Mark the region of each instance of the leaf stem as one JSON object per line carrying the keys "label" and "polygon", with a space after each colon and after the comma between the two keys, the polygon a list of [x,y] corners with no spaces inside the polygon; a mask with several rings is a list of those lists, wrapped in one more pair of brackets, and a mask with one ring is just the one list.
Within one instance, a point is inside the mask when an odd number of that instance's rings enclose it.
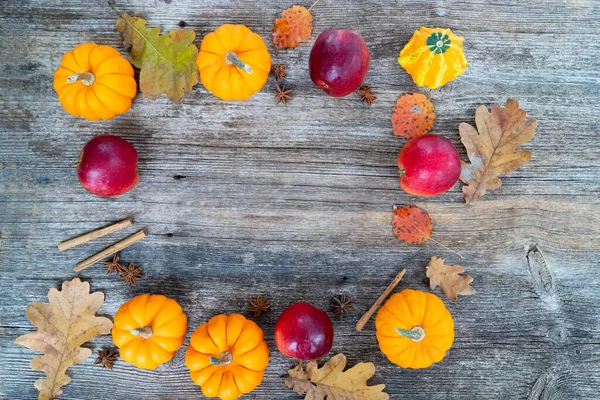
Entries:
{"label": "leaf stem", "polygon": [[[452,249],[445,245],[434,239],[430,236],[428,240],[430,240],[445,249],[457,255],[462,259],[464,259],[464,258],[461,253]],[[425,235],[426,233],[421,230],[412,220],[411,222],[412,224],[420,233]]]}

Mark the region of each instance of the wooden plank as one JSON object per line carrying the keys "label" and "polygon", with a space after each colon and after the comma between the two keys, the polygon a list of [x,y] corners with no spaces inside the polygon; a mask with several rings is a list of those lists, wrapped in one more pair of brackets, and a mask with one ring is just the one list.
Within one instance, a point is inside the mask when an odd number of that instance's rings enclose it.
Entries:
{"label": "wooden plank", "polygon": [[[294,99],[286,106],[273,105],[274,81],[246,103],[224,103],[199,86],[179,106],[162,99],[152,102],[138,95],[130,112],[111,121],[90,122],[68,116],[60,107],[52,87],[52,74],[64,52],[85,40],[109,44],[123,52],[112,11],[104,2],[8,0],[0,4],[0,121],[0,398],[19,400],[37,397],[33,382],[42,375],[27,366],[34,353],[13,343],[15,338],[34,329],[23,313],[30,302],[46,300],[47,290],[73,277],[72,265],[116,241],[112,235],[59,254],[57,242],[132,215],[137,223],[121,237],[147,226],[150,236],[122,253],[123,260],[141,265],[147,277],[131,289],[96,265],[80,275],[108,297],[101,312],[113,316],[120,304],[141,292],[164,293],[180,301],[190,320],[186,349],[192,329],[220,312],[249,314],[247,300],[263,292],[273,300],[273,312],[257,319],[272,351],[264,382],[248,399],[299,399],[280,379],[294,362],[277,352],[272,334],[278,314],[288,305],[301,299],[327,310],[331,295],[346,294],[353,298],[355,308],[345,317],[334,319],[336,335],[333,352],[345,352],[350,362],[373,361],[378,369],[372,383],[384,383],[392,399],[596,398],[600,387],[600,275],[598,261],[600,245],[600,154],[597,140],[600,99],[600,26],[597,6],[591,1],[414,1],[322,1],[313,9],[315,35],[329,27],[346,27],[362,33],[373,56],[366,82],[372,84],[379,99],[369,108],[352,95],[342,99],[328,98],[309,81],[307,62],[312,41],[294,50],[276,50],[267,40],[274,62],[286,64]],[[410,196],[399,190],[395,156],[405,141],[391,134],[390,111],[400,93],[418,90],[396,62],[398,51],[420,25],[449,27],[465,37],[465,49],[471,65],[466,74],[438,91],[425,91],[433,100],[437,116],[434,131],[453,140],[465,160],[457,129],[460,122],[473,122],[475,107],[517,98],[530,117],[541,121],[535,139],[525,146],[534,156],[525,167],[503,178],[503,185],[472,206],[464,206],[460,185],[431,200]],[[464,265],[478,294],[446,303],[456,320],[456,340],[446,359],[428,370],[402,370],[388,362],[377,347],[372,320],[360,334],[352,327],[402,266],[408,270],[399,287],[428,290],[424,267],[433,255]],[[183,399],[201,397],[185,370],[183,348],[173,361],[155,371],[142,371],[119,361],[112,372],[93,365],[93,357],[68,371],[73,379],[61,399]],[[118,7],[171,30],[184,20],[201,37],[224,22],[244,23],[268,40],[274,19],[288,3],[272,0],[228,1],[159,0],[144,2],[118,1]],[[140,186],[118,199],[99,199],[88,194],[78,185],[73,164],[86,141],[100,133],[114,133],[132,142],[140,156]],[[392,237],[390,223],[392,204],[414,203],[431,213],[436,240],[464,255],[464,261],[430,241],[423,246],[405,246]],[[102,337],[88,345],[95,350],[111,344],[111,337]]]}

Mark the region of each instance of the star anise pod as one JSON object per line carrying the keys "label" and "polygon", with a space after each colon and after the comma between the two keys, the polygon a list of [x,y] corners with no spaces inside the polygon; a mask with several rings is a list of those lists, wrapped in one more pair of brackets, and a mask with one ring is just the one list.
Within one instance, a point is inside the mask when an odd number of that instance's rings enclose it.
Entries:
{"label": "star anise pod", "polygon": [[276,64],[271,66],[271,70],[270,72],[274,77],[277,82],[280,79],[288,77],[285,71],[286,69],[286,65],[280,64]]}
{"label": "star anise pod", "polygon": [[112,370],[113,365],[117,360],[117,352],[112,349],[105,350],[97,350],[98,357],[93,364],[99,364],[108,369]]}
{"label": "star anise pod", "polygon": [[120,273],[124,271],[125,267],[119,263],[120,258],[120,254],[118,251],[114,256],[112,262],[105,262],[103,265],[108,268],[106,274],[108,275],[114,272]]}
{"label": "star anise pod", "polygon": [[119,277],[124,279],[125,284],[129,284],[135,287],[136,283],[136,280],[141,279],[145,276],[142,273],[142,268],[138,267],[136,268],[134,264],[130,263],[128,267],[124,271],[119,274]]}
{"label": "star anise pod", "polygon": [[275,97],[276,101],[276,105],[282,102],[286,105],[288,101],[292,99],[291,92],[292,94],[292,90],[285,90],[287,89],[281,87],[277,82],[276,84],[276,88],[277,92]]}
{"label": "star anise pod", "polygon": [[358,93],[358,94],[364,102],[370,106],[377,97],[372,91],[371,87],[366,85],[364,85],[359,88]]}
{"label": "star anise pod", "polygon": [[250,304],[250,311],[253,312],[254,316],[256,317],[267,311],[271,308],[272,304],[265,296],[261,295],[260,295],[255,299],[249,300]]}
{"label": "star anise pod", "polygon": [[344,295],[340,295],[342,296],[336,296],[332,297],[332,310],[335,315],[342,315],[348,311],[348,310],[353,308],[352,303],[350,298]]}

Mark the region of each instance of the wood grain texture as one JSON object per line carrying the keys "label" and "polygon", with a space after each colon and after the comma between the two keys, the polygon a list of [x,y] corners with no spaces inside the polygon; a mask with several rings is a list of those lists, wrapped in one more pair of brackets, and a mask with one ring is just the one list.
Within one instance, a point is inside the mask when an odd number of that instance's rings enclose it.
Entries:
{"label": "wood grain texture", "polygon": [[[113,316],[120,304],[141,292],[163,293],[180,301],[190,320],[189,332],[218,312],[249,312],[247,300],[263,292],[273,300],[273,312],[257,319],[273,352],[263,383],[248,399],[299,399],[280,378],[294,362],[277,352],[272,334],[277,315],[289,304],[302,299],[326,310],[333,295],[346,294],[353,298],[355,309],[334,321],[336,337],[332,354],[344,351],[350,364],[372,360],[378,369],[372,384],[384,383],[392,399],[596,399],[600,388],[600,153],[598,144],[600,96],[600,9],[593,0],[462,1],[322,0],[314,9],[314,39],[293,50],[276,50],[269,41],[273,18],[292,3],[273,0],[192,0],[116,1],[119,8],[170,31],[182,21],[197,31],[197,41],[223,23],[244,23],[267,40],[274,62],[286,64],[294,99],[286,106],[274,106],[274,81],[244,104],[218,101],[199,84],[178,106],[137,96],[131,111],[110,121],[92,122],[71,117],[61,109],[52,87],[52,74],[64,53],[85,40],[112,45],[126,55],[114,26],[117,17],[104,0],[5,0],[0,3],[0,256],[0,398],[14,400],[37,398],[33,382],[42,375],[28,368],[34,353],[13,343],[16,337],[35,330],[24,315],[27,303],[46,300],[47,290],[72,277],[75,263],[145,226],[150,236],[123,252],[122,261],[139,263],[147,276],[133,289],[95,265],[80,275],[107,295],[103,313]],[[450,138],[467,161],[457,133],[460,122],[473,123],[475,108],[516,98],[529,117],[540,120],[537,135],[525,147],[534,154],[529,164],[503,178],[503,185],[470,206],[465,206],[460,185],[433,199],[414,198],[399,190],[395,156],[405,141],[392,135],[390,116],[397,97],[408,91],[422,91],[431,97],[437,116],[433,132]],[[403,370],[389,363],[378,349],[372,320],[360,334],[352,328],[401,267],[408,271],[398,288],[428,290],[425,267],[433,255],[464,266],[478,294],[446,303],[456,320],[456,343],[442,362],[424,371]],[[61,399],[186,399],[202,397],[187,375],[181,350],[173,361],[155,371],[142,371],[120,361],[111,372],[93,364],[93,357],[68,371],[72,379]],[[353,95],[340,99],[328,98],[310,82],[307,66],[309,50],[317,34],[329,27],[351,28],[364,36],[373,57],[366,80],[379,97],[370,108]],[[463,76],[435,92],[418,89],[395,61],[401,48],[420,25],[449,27],[465,37],[465,51],[471,66]],[[114,133],[130,141],[139,152],[141,181],[137,188],[117,199],[100,199],[85,192],[78,183],[73,166],[84,143],[100,133]],[[421,246],[406,246],[394,239],[390,223],[393,204],[416,204],[431,214],[434,226],[433,238],[465,256],[462,261],[431,241]],[[57,242],[133,215],[135,226],[60,254],[56,248]],[[87,345],[96,350],[112,343],[108,335]]]}

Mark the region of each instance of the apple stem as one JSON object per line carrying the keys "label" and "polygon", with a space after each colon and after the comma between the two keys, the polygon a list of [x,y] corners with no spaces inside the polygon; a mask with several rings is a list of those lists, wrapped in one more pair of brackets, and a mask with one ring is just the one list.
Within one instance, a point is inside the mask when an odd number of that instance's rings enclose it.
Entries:
{"label": "apple stem", "polygon": [[95,79],[95,75],[90,72],[81,72],[83,73],[78,73],[71,75],[67,77],[67,82],[69,83],[73,83],[79,81],[85,85],[86,86],[90,86],[94,83]]}
{"label": "apple stem", "polygon": [[413,342],[418,342],[422,341],[425,337],[425,332],[423,328],[419,326],[414,326],[411,330],[407,330],[398,328],[395,328],[396,332],[400,335],[404,337],[410,338]]}
{"label": "apple stem", "polygon": [[252,74],[252,67],[242,62],[234,51],[230,51],[225,55],[225,60],[226,64],[230,65],[234,65],[249,74]]}
{"label": "apple stem", "polygon": [[131,334],[136,336],[140,336],[141,338],[146,339],[150,338],[153,334],[153,329],[149,326],[145,326],[147,327],[140,328],[136,328],[130,331]]}
{"label": "apple stem", "polygon": [[233,361],[233,357],[231,352],[229,351],[222,351],[218,357],[212,356],[209,359],[210,364],[217,366],[223,366],[228,365]]}

